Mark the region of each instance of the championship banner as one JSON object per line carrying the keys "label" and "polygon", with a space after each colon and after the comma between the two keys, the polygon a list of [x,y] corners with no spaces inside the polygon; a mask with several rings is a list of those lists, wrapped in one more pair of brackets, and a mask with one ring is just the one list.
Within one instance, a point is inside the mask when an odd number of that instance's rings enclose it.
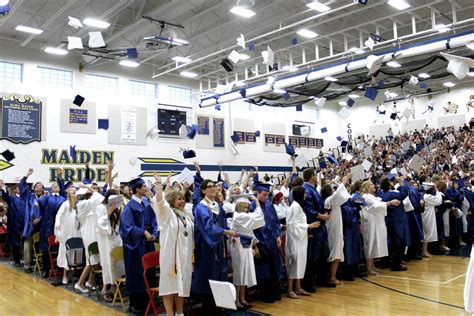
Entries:
{"label": "championship banner", "polygon": [[245,142],[248,143],[255,143],[256,141],[256,137],[255,132],[245,132]]}
{"label": "championship banner", "polygon": [[298,147],[298,137],[293,136],[289,136],[289,144],[293,146]]}
{"label": "championship banner", "polygon": [[324,140],[322,139],[315,139],[315,144],[317,149],[322,149],[324,146]]}
{"label": "championship banner", "polygon": [[265,134],[265,145],[271,144],[275,144],[275,135],[271,134]]}
{"label": "championship banner", "polygon": [[275,135],[275,142],[277,146],[284,145],[285,143],[285,136],[283,135]]}
{"label": "championship banner", "polygon": [[69,111],[69,123],[74,124],[83,124],[87,125],[88,123],[88,111],[84,109],[76,109],[70,108]]}
{"label": "championship banner", "polygon": [[214,147],[225,147],[224,138],[224,119],[220,118],[213,118],[213,143]]}
{"label": "championship banner", "polygon": [[2,125],[0,139],[5,139],[17,144],[20,143],[25,144],[37,141],[41,141],[42,106],[42,102],[33,98],[31,95],[25,95],[22,100],[20,94],[13,94],[7,98],[0,99],[0,114]]}

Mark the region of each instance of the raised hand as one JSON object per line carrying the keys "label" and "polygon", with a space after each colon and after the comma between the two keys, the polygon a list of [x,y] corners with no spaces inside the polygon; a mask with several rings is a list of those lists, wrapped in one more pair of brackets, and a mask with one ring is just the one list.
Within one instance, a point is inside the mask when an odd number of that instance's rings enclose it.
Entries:
{"label": "raised hand", "polygon": [[26,177],[28,177],[32,174],[33,174],[34,169],[33,168],[29,168],[26,174]]}

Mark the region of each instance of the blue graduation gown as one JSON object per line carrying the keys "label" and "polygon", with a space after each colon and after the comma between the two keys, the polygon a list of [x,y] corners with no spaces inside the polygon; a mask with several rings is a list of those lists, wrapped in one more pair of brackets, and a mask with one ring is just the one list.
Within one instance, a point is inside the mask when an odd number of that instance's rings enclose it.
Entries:
{"label": "blue graduation gown", "polygon": [[408,222],[405,210],[403,205],[403,201],[408,195],[408,188],[405,186],[401,186],[398,188],[399,192],[391,191],[385,192],[380,189],[379,196],[383,202],[387,202],[395,199],[401,201],[400,205],[396,206],[387,206],[387,215],[385,219],[387,229],[388,241],[389,245],[396,247],[403,247],[409,244],[410,238],[408,226]]}
{"label": "blue graduation gown", "polygon": [[470,231],[474,230],[474,216],[472,213],[474,212],[474,192],[467,188],[464,188],[462,189],[465,197],[469,204],[469,211],[471,214],[469,215],[467,215],[468,225],[468,232],[472,232]]}
{"label": "blue graduation gown", "polygon": [[303,205],[303,210],[306,215],[308,224],[313,222],[320,221],[321,225],[318,229],[309,229],[309,234],[313,235],[313,238],[308,238],[308,260],[328,259],[329,254],[328,235],[325,221],[322,221],[317,218],[318,213],[324,212],[324,206],[323,201],[320,195],[317,191],[316,188],[307,182],[302,185],[307,195]]}
{"label": "blue graduation gown", "polygon": [[345,264],[349,266],[355,264],[359,263],[363,258],[363,254],[362,239],[360,229],[360,206],[351,199],[350,199],[341,205],[341,211],[343,223],[344,246],[344,250]]}
{"label": "blue graduation gown", "polygon": [[416,241],[420,242],[424,240],[423,226],[422,221],[420,209],[420,197],[418,191],[415,187],[409,185],[405,179],[404,183],[408,188],[408,196],[411,203],[414,208],[414,210],[406,213],[408,221],[411,239],[414,243]]}
{"label": "blue graduation gown", "polygon": [[[456,218],[452,212],[449,215],[450,238],[458,239],[462,234],[463,229],[462,224],[462,218]],[[462,204],[464,197],[459,191],[455,189],[450,186],[448,186],[445,193],[446,197],[453,202],[453,206],[460,209],[462,208]]]}
{"label": "blue graduation gown", "polygon": [[127,294],[145,292],[146,289],[143,277],[143,271],[141,259],[145,253],[154,251],[153,242],[147,242],[144,235],[146,225],[152,225],[145,220],[146,206],[139,203],[132,198],[125,207],[121,215],[120,226],[119,232],[123,242],[125,270],[127,282],[126,283],[126,290]]}
{"label": "blue graduation gown", "polygon": [[39,247],[42,252],[48,252],[48,245],[47,240],[49,236],[54,235],[54,227],[56,215],[63,202],[66,200],[63,196],[50,194],[43,196],[38,200],[40,207],[41,213],[43,214],[41,222],[40,233],[40,243]]}
{"label": "blue graduation gown", "polygon": [[200,294],[212,294],[208,280],[227,281],[228,267],[227,259],[225,255],[224,237],[223,233],[227,228],[225,223],[226,219],[225,213],[221,208],[218,216],[214,214],[208,207],[204,199],[196,205],[195,210],[194,236],[195,244],[194,254],[195,262],[194,271],[192,275],[192,282],[191,289],[193,293]]}
{"label": "blue graduation gown", "polygon": [[9,196],[5,190],[2,195],[5,201],[8,205],[7,219],[8,221],[7,237],[6,241],[11,245],[19,247],[21,244],[21,240],[23,232],[24,220],[24,215],[25,203],[20,197],[15,195]]}
{"label": "blue graduation gown", "polygon": [[[268,197],[264,205],[261,205],[265,221],[265,225],[258,229],[254,230],[254,234],[259,242],[257,246],[259,250],[260,259],[255,259],[255,265],[256,275],[258,279],[266,279],[274,277],[271,272],[272,267],[274,269],[277,277],[282,278],[284,274],[277,243],[277,238],[281,236],[281,226],[275,209],[272,203],[272,198]],[[254,200],[250,206],[250,211],[254,212],[256,208],[256,204]]]}
{"label": "blue graduation gown", "polygon": [[20,196],[25,204],[24,213],[24,224],[23,237],[27,238],[33,234],[33,232],[38,231],[40,226],[40,222],[36,225],[33,224],[33,220],[37,218],[41,219],[42,216],[38,201],[39,197],[37,197],[35,193],[30,191],[26,182],[26,177],[23,177],[19,183],[19,187],[21,194]]}
{"label": "blue graduation gown", "polygon": [[192,195],[192,199],[193,207],[192,212],[193,210],[193,216],[195,216],[195,210],[197,206],[201,201],[202,199],[200,191],[200,185],[203,180],[203,179],[198,171],[195,175],[194,178],[194,189]]}

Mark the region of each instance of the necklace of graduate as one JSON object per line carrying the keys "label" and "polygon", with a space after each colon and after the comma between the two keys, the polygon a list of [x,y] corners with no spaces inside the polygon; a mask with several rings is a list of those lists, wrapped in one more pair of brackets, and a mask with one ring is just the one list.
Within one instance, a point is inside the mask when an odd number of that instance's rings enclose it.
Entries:
{"label": "necklace of graduate", "polygon": [[[182,211],[178,209],[173,208],[173,210],[178,219],[181,221],[185,229],[183,234],[184,234],[185,237],[188,237],[188,232],[186,231],[187,223],[186,219],[182,213]],[[179,224],[178,226],[178,232],[179,230]]]}

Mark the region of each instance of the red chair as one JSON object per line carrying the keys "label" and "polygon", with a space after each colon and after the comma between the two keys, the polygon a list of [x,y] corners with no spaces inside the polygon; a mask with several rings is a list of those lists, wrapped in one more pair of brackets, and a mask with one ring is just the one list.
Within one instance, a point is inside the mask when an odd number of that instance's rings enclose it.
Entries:
{"label": "red chair", "polygon": [[48,243],[48,251],[50,262],[50,273],[49,277],[52,278],[56,278],[56,277],[61,275],[60,270],[56,269],[57,265],[57,259],[59,247],[59,243],[57,241],[56,243],[56,238],[53,234],[52,236],[49,236],[47,241]]}
{"label": "red chair", "polygon": [[156,307],[155,294],[159,294],[159,288],[157,287],[150,288],[150,286],[147,277],[147,270],[153,268],[159,267],[159,257],[160,251],[155,251],[151,252],[145,254],[142,258],[143,274],[144,281],[146,286],[146,290],[148,294],[149,298],[149,302],[146,310],[145,315],[148,315],[151,306],[153,308],[153,312],[155,316],[162,312],[166,309]]}

